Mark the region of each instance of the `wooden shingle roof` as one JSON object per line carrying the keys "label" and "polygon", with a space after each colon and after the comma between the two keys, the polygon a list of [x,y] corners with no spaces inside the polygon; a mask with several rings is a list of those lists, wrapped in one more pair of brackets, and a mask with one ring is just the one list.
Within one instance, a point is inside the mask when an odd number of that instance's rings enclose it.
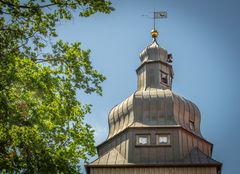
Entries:
{"label": "wooden shingle roof", "polygon": [[[167,89],[154,89],[149,89],[137,91],[125,100],[119,104],[114,107],[110,112],[108,117],[109,127],[109,134],[107,139],[111,138],[122,132],[129,127],[133,127],[136,125],[148,125],[152,126],[171,125],[179,125],[185,129],[202,138],[200,127],[200,123],[201,115],[199,110],[197,106],[192,102],[178,95],[174,94],[171,90]],[[189,122],[190,119],[195,125],[195,130],[191,129]]]}
{"label": "wooden shingle roof", "polygon": [[134,163],[130,163],[119,153],[117,149],[113,148],[115,149],[113,149],[107,153],[86,166],[87,167],[101,167],[106,166],[104,167],[111,166],[127,166],[154,166],[216,166],[220,169],[222,164],[219,162],[213,159],[205,154],[197,148],[195,148],[188,154],[182,159],[177,161],[161,161],[157,163],[140,163],[138,164]]}

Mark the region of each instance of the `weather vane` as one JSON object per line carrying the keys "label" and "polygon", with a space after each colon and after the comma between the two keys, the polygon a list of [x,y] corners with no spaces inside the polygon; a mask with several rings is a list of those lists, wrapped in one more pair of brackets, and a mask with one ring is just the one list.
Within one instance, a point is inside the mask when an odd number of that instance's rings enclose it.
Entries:
{"label": "weather vane", "polygon": [[167,12],[165,11],[157,11],[159,12],[154,11],[153,13],[153,17],[151,17],[148,15],[143,15],[143,16],[153,19],[153,28],[151,32],[152,37],[154,40],[155,42],[158,35],[158,31],[156,29],[155,22],[156,24],[156,19],[160,19],[167,18]]}
{"label": "weather vane", "polygon": [[167,12],[166,11],[162,11],[156,12],[154,10],[153,15],[153,22],[154,28],[153,28],[155,31],[155,21],[156,19],[160,19],[167,18]]}

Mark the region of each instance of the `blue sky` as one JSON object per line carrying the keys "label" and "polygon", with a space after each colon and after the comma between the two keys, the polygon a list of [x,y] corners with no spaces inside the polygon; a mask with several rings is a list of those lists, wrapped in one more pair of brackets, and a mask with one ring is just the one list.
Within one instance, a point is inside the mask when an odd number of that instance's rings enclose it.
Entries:
{"label": "blue sky", "polygon": [[203,136],[209,141],[214,144],[213,154],[213,158],[223,163],[223,174],[229,174],[236,173],[238,170],[240,151],[240,137],[239,133],[240,111],[240,59],[239,55],[240,47],[240,21],[239,19],[240,1],[234,0],[203,0],[199,1],[195,0],[134,0],[130,1],[124,0],[121,1],[113,0],[113,6],[116,10],[109,15],[106,15],[98,13],[88,18],[76,18],[70,22],[63,22],[58,25],[59,37],[69,42],[80,41],[83,47],[92,50],[91,54],[92,62],[95,68],[105,75],[107,79],[103,84],[104,95],[102,97],[95,95],[84,95],[79,93],[78,97],[81,102],[93,104],[92,113],[86,117],[86,121],[91,124],[96,131],[95,135],[96,145],[105,140],[108,133],[108,125],[107,121],[108,113],[112,107],[119,103],[135,91],[137,84],[137,77],[135,71],[140,64],[139,55],[144,48],[151,43],[150,32],[152,28],[152,20],[141,16],[149,14],[155,10],[162,10],[168,12],[168,19],[158,20],[156,25],[159,32],[158,43],[169,52],[173,54],[173,66],[175,74],[173,81],[173,91],[177,94],[183,96],[198,105],[202,115],[201,128]]}

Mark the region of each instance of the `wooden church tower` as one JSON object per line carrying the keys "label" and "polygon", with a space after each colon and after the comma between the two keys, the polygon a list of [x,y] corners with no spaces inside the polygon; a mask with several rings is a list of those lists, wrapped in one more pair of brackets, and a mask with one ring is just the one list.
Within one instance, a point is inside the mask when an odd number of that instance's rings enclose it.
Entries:
{"label": "wooden church tower", "polygon": [[179,95],[175,94],[172,90],[173,69],[171,64],[172,60],[171,54],[168,54],[167,50],[160,47],[156,40],[158,33],[155,29],[151,33],[153,38],[153,42],[143,50],[140,56],[141,64],[136,70],[138,78],[138,87],[136,91],[124,101],[114,107],[110,112],[108,117],[109,129],[109,134],[106,140],[101,144],[97,146],[97,150],[99,158],[85,166],[88,174],[221,174],[221,163],[211,158],[212,154],[213,144],[203,138],[200,129],[200,112],[197,106],[192,102]]}

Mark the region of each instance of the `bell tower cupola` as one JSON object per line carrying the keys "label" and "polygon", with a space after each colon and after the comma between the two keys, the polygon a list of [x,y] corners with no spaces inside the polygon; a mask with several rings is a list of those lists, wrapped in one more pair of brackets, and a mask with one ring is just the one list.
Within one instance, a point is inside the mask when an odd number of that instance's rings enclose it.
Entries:
{"label": "bell tower cupola", "polygon": [[138,90],[142,90],[150,88],[165,89],[171,89],[172,87],[173,71],[171,63],[172,61],[172,55],[168,53],[165,49],[160,47],[157,41],[158,33],[159,32],[155,29],[151,30],[151,35],[153,39],[152,43],[143,50],[140,55],[141,64],[136,71],[137,72],[138,80]]}
{"label": "bell tower cupola", "polygon": [[172,90],[172,80],[174,75],[172,65],[172,55],[168,53],[166,49],[162,48],[157,42],[158,32],[155,28],[155,19],[165,18],[167,16],[166,12],[154,12],[154,26],[151,34],[153,41],[140,53],[140,65],[136,71],[138,79],[138,87],[131,95],[111,109],[108,116],[109,133],[107,139],[97,147],[98,154],[99,158],[86,166],[87,174],[115,174],[150,173],[193,174],[220,174],[222,164],[212,158],[212,153],[213,145],[202,136],[200,126],[201,114],[197,106],[191,101],[179,95],[175,94]]}

